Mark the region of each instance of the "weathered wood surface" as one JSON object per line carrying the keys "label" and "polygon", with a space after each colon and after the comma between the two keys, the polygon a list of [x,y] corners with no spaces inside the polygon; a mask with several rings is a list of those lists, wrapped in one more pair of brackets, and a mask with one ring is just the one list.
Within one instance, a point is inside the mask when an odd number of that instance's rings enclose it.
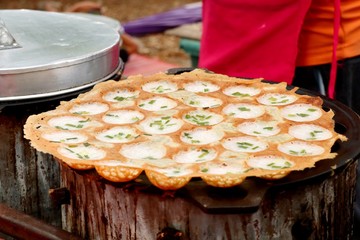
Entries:
{"label": "weathered wood surface", "polygon": [[63,226],[65,230],[75,233],[86,239],[158,239],[164,239],[161,231],[166,228],[174,229],[179,231],[174,239],[204,240],[209,239],[290,239],[343,239],[351,239],[353,219],[353,206],[355,195],[356,171],[357,161],[351,161],[345,168],[331,176],[321,179],[317,179],[302,185],[292,185],[286,188],[270,189],[264,197],[262,204],[256,212],[245,214],[212,214],[206,213],[191,202],[175,193],[171,197],[160,191],[151,192],[155,188],[143,186],[139,183],[123,184],[114,184],[104,181],[91,172],[77,172],[64,165],[61,165],[62,185],[70,190],[70,205],[63,205]]}
{"label": "weathered wood surface", "polygon": [[23,106],[6,107],[0,110],[0,202],[10,207],[45,221],[55,226],[61,226],[61,208],[53,205],[48,193],[49,189],[59,187],[60,183],[59,164],[49,155],[38,152],[30,146],[29,141],[23,138],[23,126],[28,116],[50,109],[54,107],[51,103],[43,103]]}
{"label": "weathered wood surface", "polygon": [[[79,240],[80,238],[72,234],[61,229],[48,224],[45,222],[19,211],[12,209],[5,205],[0,203],[0,231],[18,239],[30,239],[53,240],[62,240],[66,239],[71,240]],[[1,240],[1,234],[0,237]]]}

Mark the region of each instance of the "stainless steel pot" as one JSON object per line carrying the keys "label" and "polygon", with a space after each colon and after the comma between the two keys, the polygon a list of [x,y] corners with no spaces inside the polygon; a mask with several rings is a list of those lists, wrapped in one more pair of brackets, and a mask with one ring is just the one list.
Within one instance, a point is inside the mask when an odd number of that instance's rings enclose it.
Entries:
{"label": "stainless steel pot", "polygon": [[28,10],[0,10],[0,17],[8,31],[20,47],[12,48],[5,48],[0,51],[0,101],[20,100],[59,95],[87,88],[114,75],[123,65],[119,57],[120,36],[118,31],[106,24],[100,24],[96,21],[72,14],[59,13]]}

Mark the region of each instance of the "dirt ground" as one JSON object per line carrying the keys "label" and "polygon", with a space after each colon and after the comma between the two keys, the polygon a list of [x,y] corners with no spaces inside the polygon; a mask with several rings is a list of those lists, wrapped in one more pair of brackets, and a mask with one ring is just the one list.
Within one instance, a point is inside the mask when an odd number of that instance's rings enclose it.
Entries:
{"label": "dirt ground", "polygon": [[[125,23],[129,21],[159,13],[179,7],[189,3],[198,2],[200,0],[102,0],[100,1],[93,1],[102,5],[102,14],[119,20],[121,23]],[[135,38],[135,40],[139,45],[139,53],[142,54],[158,58],[166,62],[177,64],[181,66],[187,66],[191,65],[189,56],[181,49],[179,47],[179,41],[178,37],[166,35],[162,33],[157,33]],[[72,0],[43,1],[37,0],[11,0],[13,1],[0,0],[0,9],[29,9],[44,10],[45,5],[53,7],[60,11],[64,11],[73,4],[82,1]]]}

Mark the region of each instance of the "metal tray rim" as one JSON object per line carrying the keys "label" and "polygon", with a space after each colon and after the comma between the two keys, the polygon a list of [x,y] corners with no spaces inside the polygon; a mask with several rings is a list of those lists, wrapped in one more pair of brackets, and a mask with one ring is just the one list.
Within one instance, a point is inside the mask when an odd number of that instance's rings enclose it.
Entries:
{"label": "metal tray rim", "polygon": [[108,79],[123,69],[124,65],[123,61],[119,61],[119,63],[117,67],[111,73],[100,79],[94,81],[77,87],[73,87],[68,89],[50,92],[48,93],[42,93],[19,96],[0,97],[0,102],[9,101],[28,100],[33,99],[50,97],[60,95],[67,94],[73,92],[79,91],[90,87],[96,85],[96,84]]}

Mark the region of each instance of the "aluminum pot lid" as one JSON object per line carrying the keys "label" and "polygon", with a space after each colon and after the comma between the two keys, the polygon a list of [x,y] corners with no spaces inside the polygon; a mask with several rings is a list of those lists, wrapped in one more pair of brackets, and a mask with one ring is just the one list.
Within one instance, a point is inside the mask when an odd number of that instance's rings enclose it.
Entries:
{"label": "aluminum pot lid", "polygon": [[120,35],[113,27],[103,23],[72,14],[27,10],[0,10],[0,101],[14,100],[55,95],[85,87],[103,80],[115,73],[120,67],[119,53]]}

